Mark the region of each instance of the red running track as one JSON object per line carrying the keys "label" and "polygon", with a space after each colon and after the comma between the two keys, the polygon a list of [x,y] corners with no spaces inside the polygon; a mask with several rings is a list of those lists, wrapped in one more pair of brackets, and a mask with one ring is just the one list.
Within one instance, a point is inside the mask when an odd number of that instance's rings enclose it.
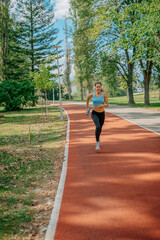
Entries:
{"label": "red running track", "polygon": [[101,150],[98,154],[95,150],[95,139],[94,134],[95,128],[91,118],[85,114],[85,107],[73,104],[62,104],[70,116],[70,134],[69,153],[67,174],[60,212],[54,240],[151,240],[160,240],[160,137],[155,134],[114,115],[107,112],[105,123],[103,127],[101,138]]}

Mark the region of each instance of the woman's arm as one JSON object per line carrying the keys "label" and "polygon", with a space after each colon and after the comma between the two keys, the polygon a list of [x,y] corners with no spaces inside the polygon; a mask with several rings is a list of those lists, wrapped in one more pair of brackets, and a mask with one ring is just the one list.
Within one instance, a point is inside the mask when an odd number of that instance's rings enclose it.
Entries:
{"label": "woman's arm", "polygon": [[109,107],[109,104],[107,94],[103,92],[104,98],[106,104],[101,105],[101,107]]}
{"label": "woman's arm", "polygon": [[88,95],[86,104],[86,108],[88,111],[89,106],[89,102],[92,97],[93,97],[93,93],[92,93]]}

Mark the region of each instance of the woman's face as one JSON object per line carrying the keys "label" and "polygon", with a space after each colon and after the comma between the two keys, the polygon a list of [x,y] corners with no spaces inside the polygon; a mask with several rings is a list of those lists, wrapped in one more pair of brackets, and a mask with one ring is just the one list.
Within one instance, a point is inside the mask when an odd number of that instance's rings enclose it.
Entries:
{"label": "woman's face", "polygon": [[101,84],[96,84],[96,92],[100,93],[102,88]]}

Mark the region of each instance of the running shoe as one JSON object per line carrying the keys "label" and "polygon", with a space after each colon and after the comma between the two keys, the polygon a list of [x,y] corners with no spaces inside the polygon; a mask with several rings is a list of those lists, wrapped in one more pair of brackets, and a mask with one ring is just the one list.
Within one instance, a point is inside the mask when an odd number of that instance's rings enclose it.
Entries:
{"label": "running shoe", "polygon": [[96,148],[94,149],[99,150],[100,150],[99,143],[98,141],[96,144]]}

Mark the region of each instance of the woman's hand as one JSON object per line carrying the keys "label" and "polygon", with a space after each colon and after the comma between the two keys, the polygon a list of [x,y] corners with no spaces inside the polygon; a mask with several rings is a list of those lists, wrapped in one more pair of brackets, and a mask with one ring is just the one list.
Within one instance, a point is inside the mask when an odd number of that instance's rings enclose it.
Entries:
{"label": "woman's hand", "polygon": [[104,108],[104,107],[101,103],[99,107],[100,109]]}
{"label": "woman's hand", "polygon": [[106,104],[102,104],[104,105],[100,104],[99,108],[101,109],[109,106],[107,102]]}
{"label": "woman's hand", "polygon": [[90,108],[89,107],[86,111],[86,113],[88,116],[90,112]]}

